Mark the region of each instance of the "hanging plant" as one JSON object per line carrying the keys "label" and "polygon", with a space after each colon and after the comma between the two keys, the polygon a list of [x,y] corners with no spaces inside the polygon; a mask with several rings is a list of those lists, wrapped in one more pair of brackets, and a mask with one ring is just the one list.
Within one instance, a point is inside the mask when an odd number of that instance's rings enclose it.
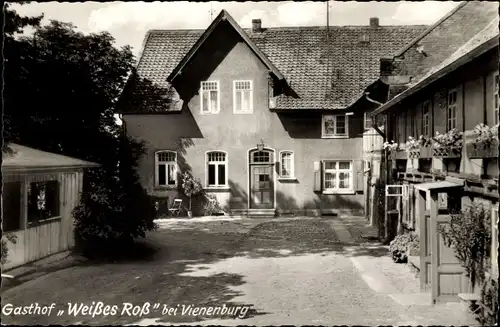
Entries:
{"label": "hanging plant", "polygon": [[460,213],[451,215],[451,220],[449,226],[440,226],[440,232],[443,236],[446,245],[454,249],[457,258],[471,281],[473,286],[484,281],[485,277],[485,272],[488,266],[490,252],[489,249],[491,242],[491,230],[490,215],[482,204],[474,203]]}

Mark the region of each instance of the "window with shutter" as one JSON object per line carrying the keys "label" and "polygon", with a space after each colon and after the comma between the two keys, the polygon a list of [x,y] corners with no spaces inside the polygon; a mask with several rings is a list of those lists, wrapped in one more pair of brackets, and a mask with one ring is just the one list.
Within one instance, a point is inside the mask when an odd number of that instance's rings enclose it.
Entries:
{"label": "window with shutter", "polygon": [[354,181],[353,162],[346,160],[325,160],[323,163],[322,180],[323,178],[323,194],[339,194],[354,193]]}

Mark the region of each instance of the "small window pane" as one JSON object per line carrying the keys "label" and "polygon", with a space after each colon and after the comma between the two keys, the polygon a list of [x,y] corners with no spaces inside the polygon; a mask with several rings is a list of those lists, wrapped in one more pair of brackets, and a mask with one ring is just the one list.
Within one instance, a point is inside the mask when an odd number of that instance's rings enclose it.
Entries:
{"label": "small window pane", "polygon": [[325,169],[335,169],[336,167],[336,162],[332,161],[326,161],[325,164]]}
{"label": "small window pane", "polygon": [[350,162],[339,162],[339,169],[350,169]]}
{"label": "small window pane", "polygon": [[333,117],[329,116],[324,118],[324,131],[326,135],[334,135],[335,131],[335,121]]}
{"label": "small window pane", "polygon": [[216,169],[215,164],[209,164],[208,167],[208,184],[211,185],[215,185],[216,180],[215,173],[216,172],[215,167]]}
{"label": "small window pane", "polygon": [[207,112],[209,111],[209,92],[202,92],[202,98],[203,96],[202,103],[202,111]]}
{"label": "small window pane", "polygon": [[235,108],[237,111],[241,111],[242,109],[242,93],[238,91],[234,93],[236,98],[235,101]]}
{"label": "small window pane", "polygon": [[217,110],[218,106],[218,91],[210,91],[211,109],[212,110]]}
{"label": "small window pane", "polygon": [[243,93],[243,97],[242,110],[246,110],[246,111],[250,110],[250,91],[245,91],[241,93]]}
{"label": "small window pane", "polygon": [[168,185],[175,185],[176,177],[176,168],[175,164],[169,164],[168,167]]}
{"label": "small window pane", "polygon": [[158,184],[161,185],[166,185],[166,165],[164,164],[159,164],[158,167]]}
{"label": "small window pane", "polygon": [[348,188],[350,187],[349,182],[349,173],[339,173],[339,188]]}
{"label": "small window pane", "polygon": [[226,169],[225,165],[221,164],[219,164],[218,167],[218,185],[224,185],[226,184],[225,179],[226,174]]}

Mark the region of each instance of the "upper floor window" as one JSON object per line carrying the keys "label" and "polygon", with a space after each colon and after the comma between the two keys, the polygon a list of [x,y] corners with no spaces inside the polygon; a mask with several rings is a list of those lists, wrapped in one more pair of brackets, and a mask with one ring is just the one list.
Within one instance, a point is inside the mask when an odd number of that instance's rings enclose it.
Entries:
{"label": "upper floor window", "polygon": [[233,113],[253,113],[253,84],[251,80],[238,80],[233,82]]}
{"label": "upper floor window", "polygon": [[426,136],[430,136],[430,100],[429,102],[428,100],[423,103],[422,108],[422,135]]}
{"label": "upper floor window", "polygon": [[322,134],[323,138],[333,138],[348,137],[348,116],[343,114],[341,115],[322,115]]}
{"label": "upper floor window", "polygon": [[219,81],[202,81],[200,90],[201,96],[200,95],[201,107],[201,113],[203,114],[218,113],[220,110],[220,92]]}
{"label": "upper floor window", "polygon": [[218,187],[227,186],[227,153],[220,151],[213,151],[211,152],[207,152],[206,156],[207,172],[207,176],[206,185],[209,187]]}
{"label": "upper floor window", "polygon": [[457,91],[458,90],[454,89],[448,92],[447,111],[447,130],[449,131],[457,127]]}
{"label": "upper floor window", "polygon": [[176,187],[177,183],[177,153],[174,151],[158,151],[155,156],[155,160],[156,174],[155,172],[156,186]]}
{"label": "upper floor window", "polygon": [[324,190],[327,193],[332,193],[353,192],[353,165],[351,161],[343,161],[325,160],[324,163],[324,168],[323,172]]}
{"label": "upper floor window", "polygon": [[372,128],[372,120],[369,116],[368,113],[365,112],[364,115],[364,129],[366,130]]}
{"label": "upper floor window", "polygon": [[498,124],[499,122],[499,90],[500,86],[499,79],[499,75],[497,72],[494,76],[494,125]]}
{"label": "upper floor window", "polygon": [[280,154],[280,177],[283,178],[293,178],[294,176],[294,155],[292,151],[281,151]]}

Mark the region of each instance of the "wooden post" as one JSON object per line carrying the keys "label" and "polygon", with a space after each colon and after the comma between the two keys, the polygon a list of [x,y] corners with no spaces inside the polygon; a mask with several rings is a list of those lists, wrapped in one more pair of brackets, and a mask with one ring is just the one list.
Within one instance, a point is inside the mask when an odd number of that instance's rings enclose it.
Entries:
{"label": "wooden post", "polygon": [[27,229],[28,225],[28,197],[29,185],[29,181],[26,174],[22,176],[21,181],[21,185],[20,204],[21,208],[20,209],[20,229],[23,230]]}
{"label": "wooden post", "polygon": [[438,296],[439,288],[439,283],[438,264],[439,260],[438,245],[439,240],[437,219],[438,213],[438,194],[435,190],[430,193],[430,218],[431,258],[431,295],[432,303],[435,304]]}
{"label": "wooden post", "polygon": [[425,193],[421,191],[418,191],[417,199],[418,223],[416,230],[419,235],[420,261],[420,288],[423,292],[425,290],[427,282],[427,265],[426,261],[427,247],[427,241],[426,236],[427,236],[425,228],[426,224],[426,200]]}

